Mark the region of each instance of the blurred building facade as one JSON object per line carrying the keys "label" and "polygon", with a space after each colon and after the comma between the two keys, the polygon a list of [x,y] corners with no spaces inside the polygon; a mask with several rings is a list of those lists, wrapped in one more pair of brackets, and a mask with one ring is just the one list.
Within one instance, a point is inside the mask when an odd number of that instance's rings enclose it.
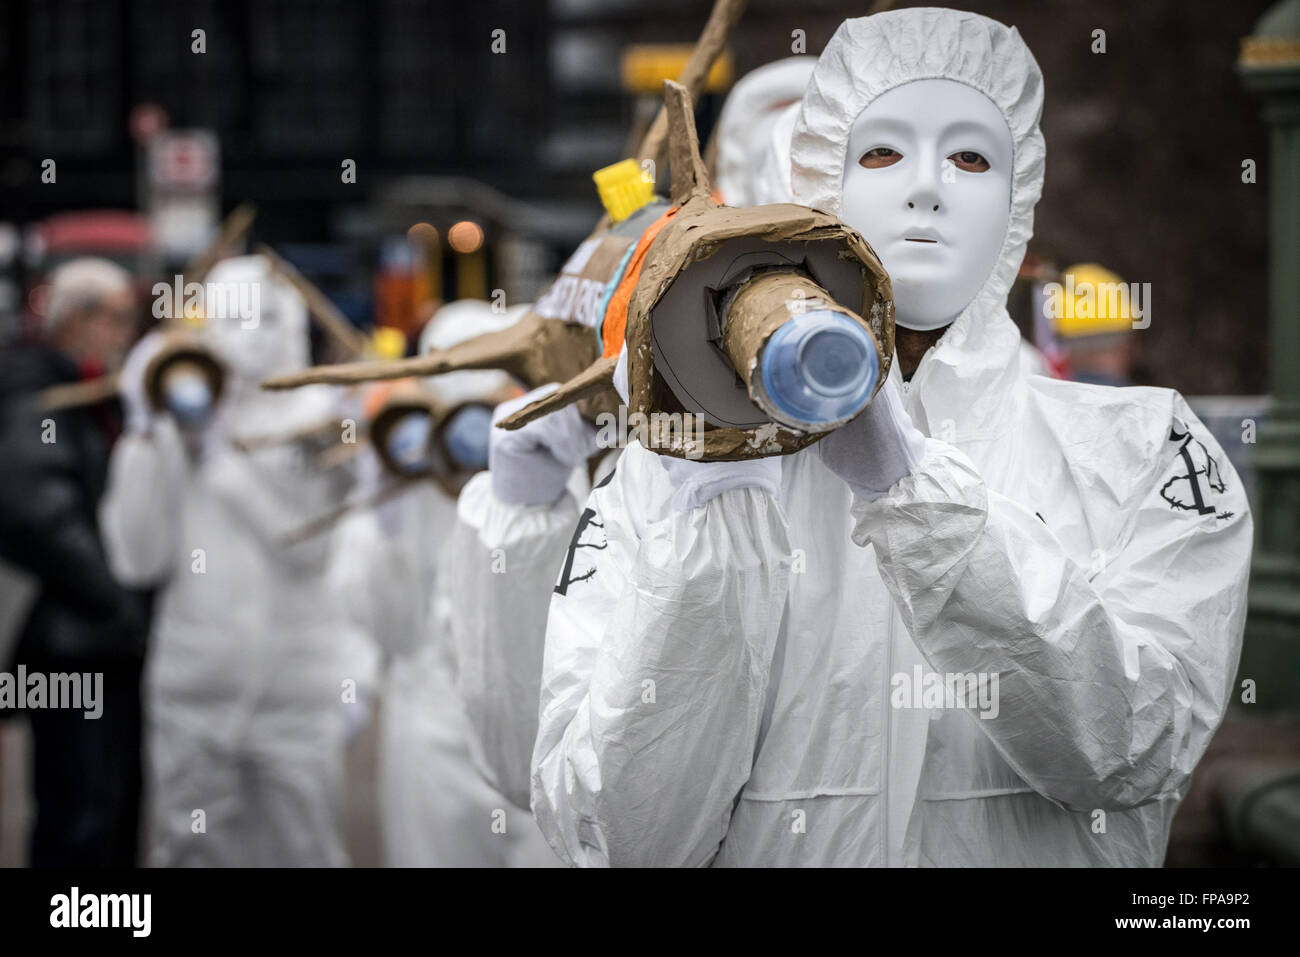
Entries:
{"label": "blurred building facade", "polygon": [[[71,209],[135,207],[139,163],[127,123],[133,107],[156,103],[175,128],[211,128],[220,138],[223,208],[245,200],[259,203],[259,239],[348,246],[323,253],[333,266],[353,257],[329,289],[361,320],[373,305],[364,272],[378,265],[382,227],[375,222],[374,202],[399,176],[467,176],[537,211],[546,266],[553,269],[599,214],[589,174],[622,156],[636,109],[620,78],[620,54],[630,43],[691,42],[708,14],[709,0],[541,0],[537,3],[383,0],[362,4],[339,0],[10,0],[0,14],[1,203],[7,220],[22,225]],[[1048,174],[1032,250],[1056,262],[1095,261],[1154,289],[1154,321],[1141,337],[1141,361],[1150,381],[1194,394],[1255,394],[1263,392],[1266,222],[1264,189],[1244,181],[1243,162],[1254,160],[1259,184],[1268,179],[1267,133],[1250,97],[1233,76],[1236,45],[1267,5],[1267,0],[1222,4],[970,0],[953,5],[1018,25],[1045,72]],[[870,7],[841,0],[752,0],[732,42],[736,75],[792,52],[818,53],[839,22]],[[721,96],[713,93],[700,104],[700,131],[707,136]],[[494,230],[508,228],[488,223],[488,288],[497,288]],[[57,159],[58,183],[41,183],[41,162]],[[340,163],[356,160],[356,183],[341,182]],[[204,30],[205,53],[192,52],[196,29]]]}

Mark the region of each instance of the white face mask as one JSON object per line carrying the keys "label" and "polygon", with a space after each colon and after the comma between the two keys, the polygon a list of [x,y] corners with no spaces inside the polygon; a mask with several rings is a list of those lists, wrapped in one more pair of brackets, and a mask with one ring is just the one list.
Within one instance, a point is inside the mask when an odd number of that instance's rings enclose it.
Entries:
{"label": "white face mask", "polygon": [[257,319],[257,325],[245,327],[244,321],[237,317],[214,317],[207,320],[203,328],[204,338],[219,354],[236,377],[249,382],[259,382],[262,378],[284,371],[292,371],[286,355],[288,351],[285,332],[280,327],[274,311],[263,309]]}
{"label": "white face mask", "polygon": [[951,323],[976,296],[997,263],[1009,222],[1013,153],[1010,128],[990,98],[966,85],[946,78],[913,81],[882,94],[859,115],[852,128],[846,154],[840,217],[864,235],[881,259],[892,280],[898,325],[915,330],[933,330]]}

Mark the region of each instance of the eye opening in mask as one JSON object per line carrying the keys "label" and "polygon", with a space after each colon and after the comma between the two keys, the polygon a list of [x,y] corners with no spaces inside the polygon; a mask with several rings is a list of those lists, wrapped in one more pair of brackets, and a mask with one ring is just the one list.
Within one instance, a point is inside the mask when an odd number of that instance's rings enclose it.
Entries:
{"label": "eye opening in mask", "polygon": [[959,150],[948,156],[947,160],[959,169],[969,172],[976,173],[987,172],[990,168],[990,163],[980,152],[973,150]]}
{"label": "eye opening in mask", "polygon": [[891,166],[900,161],[903,157],[901,153],[889,147],[880,146],[867,150],[859,159],[859,165],[867,169],[877,169]]}
{"label": "eye opening in mask", "polygon": [[[857,163],[865,169],[877,169],[889,167],[903,159],[903,154],[889,147],[875,147],[864,152]],[[959,150],[948,156],[947,161],[957,168],[967,172],[978,173],[987,172],[990,168],[990,164],[983,154],[975,150]]]}

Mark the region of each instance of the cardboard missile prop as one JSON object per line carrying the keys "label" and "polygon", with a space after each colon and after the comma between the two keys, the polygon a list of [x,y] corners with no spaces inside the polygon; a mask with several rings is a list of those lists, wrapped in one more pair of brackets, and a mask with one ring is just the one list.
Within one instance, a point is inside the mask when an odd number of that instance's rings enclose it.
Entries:
{"label": "cardboard missile prop", "polygon": [[[226,369],[215,353],[200,342],[195,332],[179,318],[169,320],[165,343],[146,367],[144,374],[145,394],[152,408],[158,411],[169,411],[182,427],[201,427],[217,405],[226,382]],[[251,229],[257,214],[256,205],[242,202],[224,219],[218,234],[203,252],[186,266],[185,276],[192,276],[196,282],[202,283],[220,258],[223,251],[242,241]]]}
{"label": "cardboard missile prop", "polygon": [[378,402],[368,402],[376,407],[370,417],[369,440],[386,471],[397,479],[432,477],[449,496],[455,498],[472,476],[487,467],[488,442],[493,408],[511,396],[505,391],[468,401],[446,402],[415,380],[400,380],[376,395]]}
{"label": "cardboard missile prop", "polygon": [[[717,206],[710,197],[686,87],[666,81],[664,113],[673,183],[670,202],[660,200],[633,160],[595,174],[608,215],[566,263],[560,274],[519,324],[442,351],[402,361],[321,367],[267,381],[266,388],[289,388],[317,382],[345,384],[376,379],[435,375],[466,368],[504,368],[530,389],[554,381],[562,387],[499,423],[509,430],[575,401],[584,416],[598,423],[620,405],[612,384],[622,346],[628,349],[629,423],[637,416],[643,444],[662,454],[709,460],[747,459],[796,451],[859,414],[886,377],[893,352],[893,299],[888,277],[866,240],[831,215],[790,204],[737,210]],[[719,2],[709,23],[723,23],[738,7]],[[653,128],[641,155],[657,153]]]}
{"label": "cardboard missile prop", "polygon": [[[191,333],[181,328],[171,328],[165,335],[165,343],[145,368],[144,378],[146,399],[154,410],[171,412],[182,426],[196,426],[202,423],[217,401],[225,384],[226,374],[220,360]],[[89,381],[49,387],[37,394],[37,409],[42,412],[54,412],[91,405],[113,397],[119,393],[119,374],[112,373]]]}
{"label": "cardboard missile prop", "polygon": [[665,84],[672,179],[671,204],[651,202],[608,231],[611,236],[640,217],[655,218],[642,231],[600,318],[601,358],[552,393],[499,423],[513,429],[576,400],[589,402],[608,388],[621,347],[627,346],[629,419],[642,422],[642,444],[662,454],[708,460],[739,460],[798,451],[858,414],[885,380],[893,352],[894,320],[891,284],[882,265],[862,236],[829,214],[790,204],[735,209],[718,206],[711,198],[686,89],[668,80]]}

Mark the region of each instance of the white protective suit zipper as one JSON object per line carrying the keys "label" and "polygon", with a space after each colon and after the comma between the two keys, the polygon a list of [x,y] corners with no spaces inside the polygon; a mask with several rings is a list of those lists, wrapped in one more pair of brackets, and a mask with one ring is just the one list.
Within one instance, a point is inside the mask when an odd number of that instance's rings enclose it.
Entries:
{"label": "white protective suit zipper", "polygon": [[884,673],[884,689],[882,697],[885,714],[880,789],[882,806],[881,827],[883,858],[885,867],[893,866],[890,857],[890,840],[891,828],[889,803],[892,721],[890,695],[895,619],[893,604],[891,599],[888,615],[888,625],[886,633],[886,655]]}
{"label": "white protective suit zipper", "polygon": [[[886,666],[884,670],[884,684],[883,705],[885,713],[881,788],[882,806],[882,844],[885,867],[895,866],[892,857],[891,836],[893,832],[889,798],[892,776],[892,709],[890,693],[897,613],[891,597],[886,634]],[[916,410],[912,408],[913,402],[919,403],[919,396],[913,397],[913,388],[935,349],[932,345],[923,356],[916,370],[908,380],[899,375],[905,410],[914,423],[917,419]]]}

